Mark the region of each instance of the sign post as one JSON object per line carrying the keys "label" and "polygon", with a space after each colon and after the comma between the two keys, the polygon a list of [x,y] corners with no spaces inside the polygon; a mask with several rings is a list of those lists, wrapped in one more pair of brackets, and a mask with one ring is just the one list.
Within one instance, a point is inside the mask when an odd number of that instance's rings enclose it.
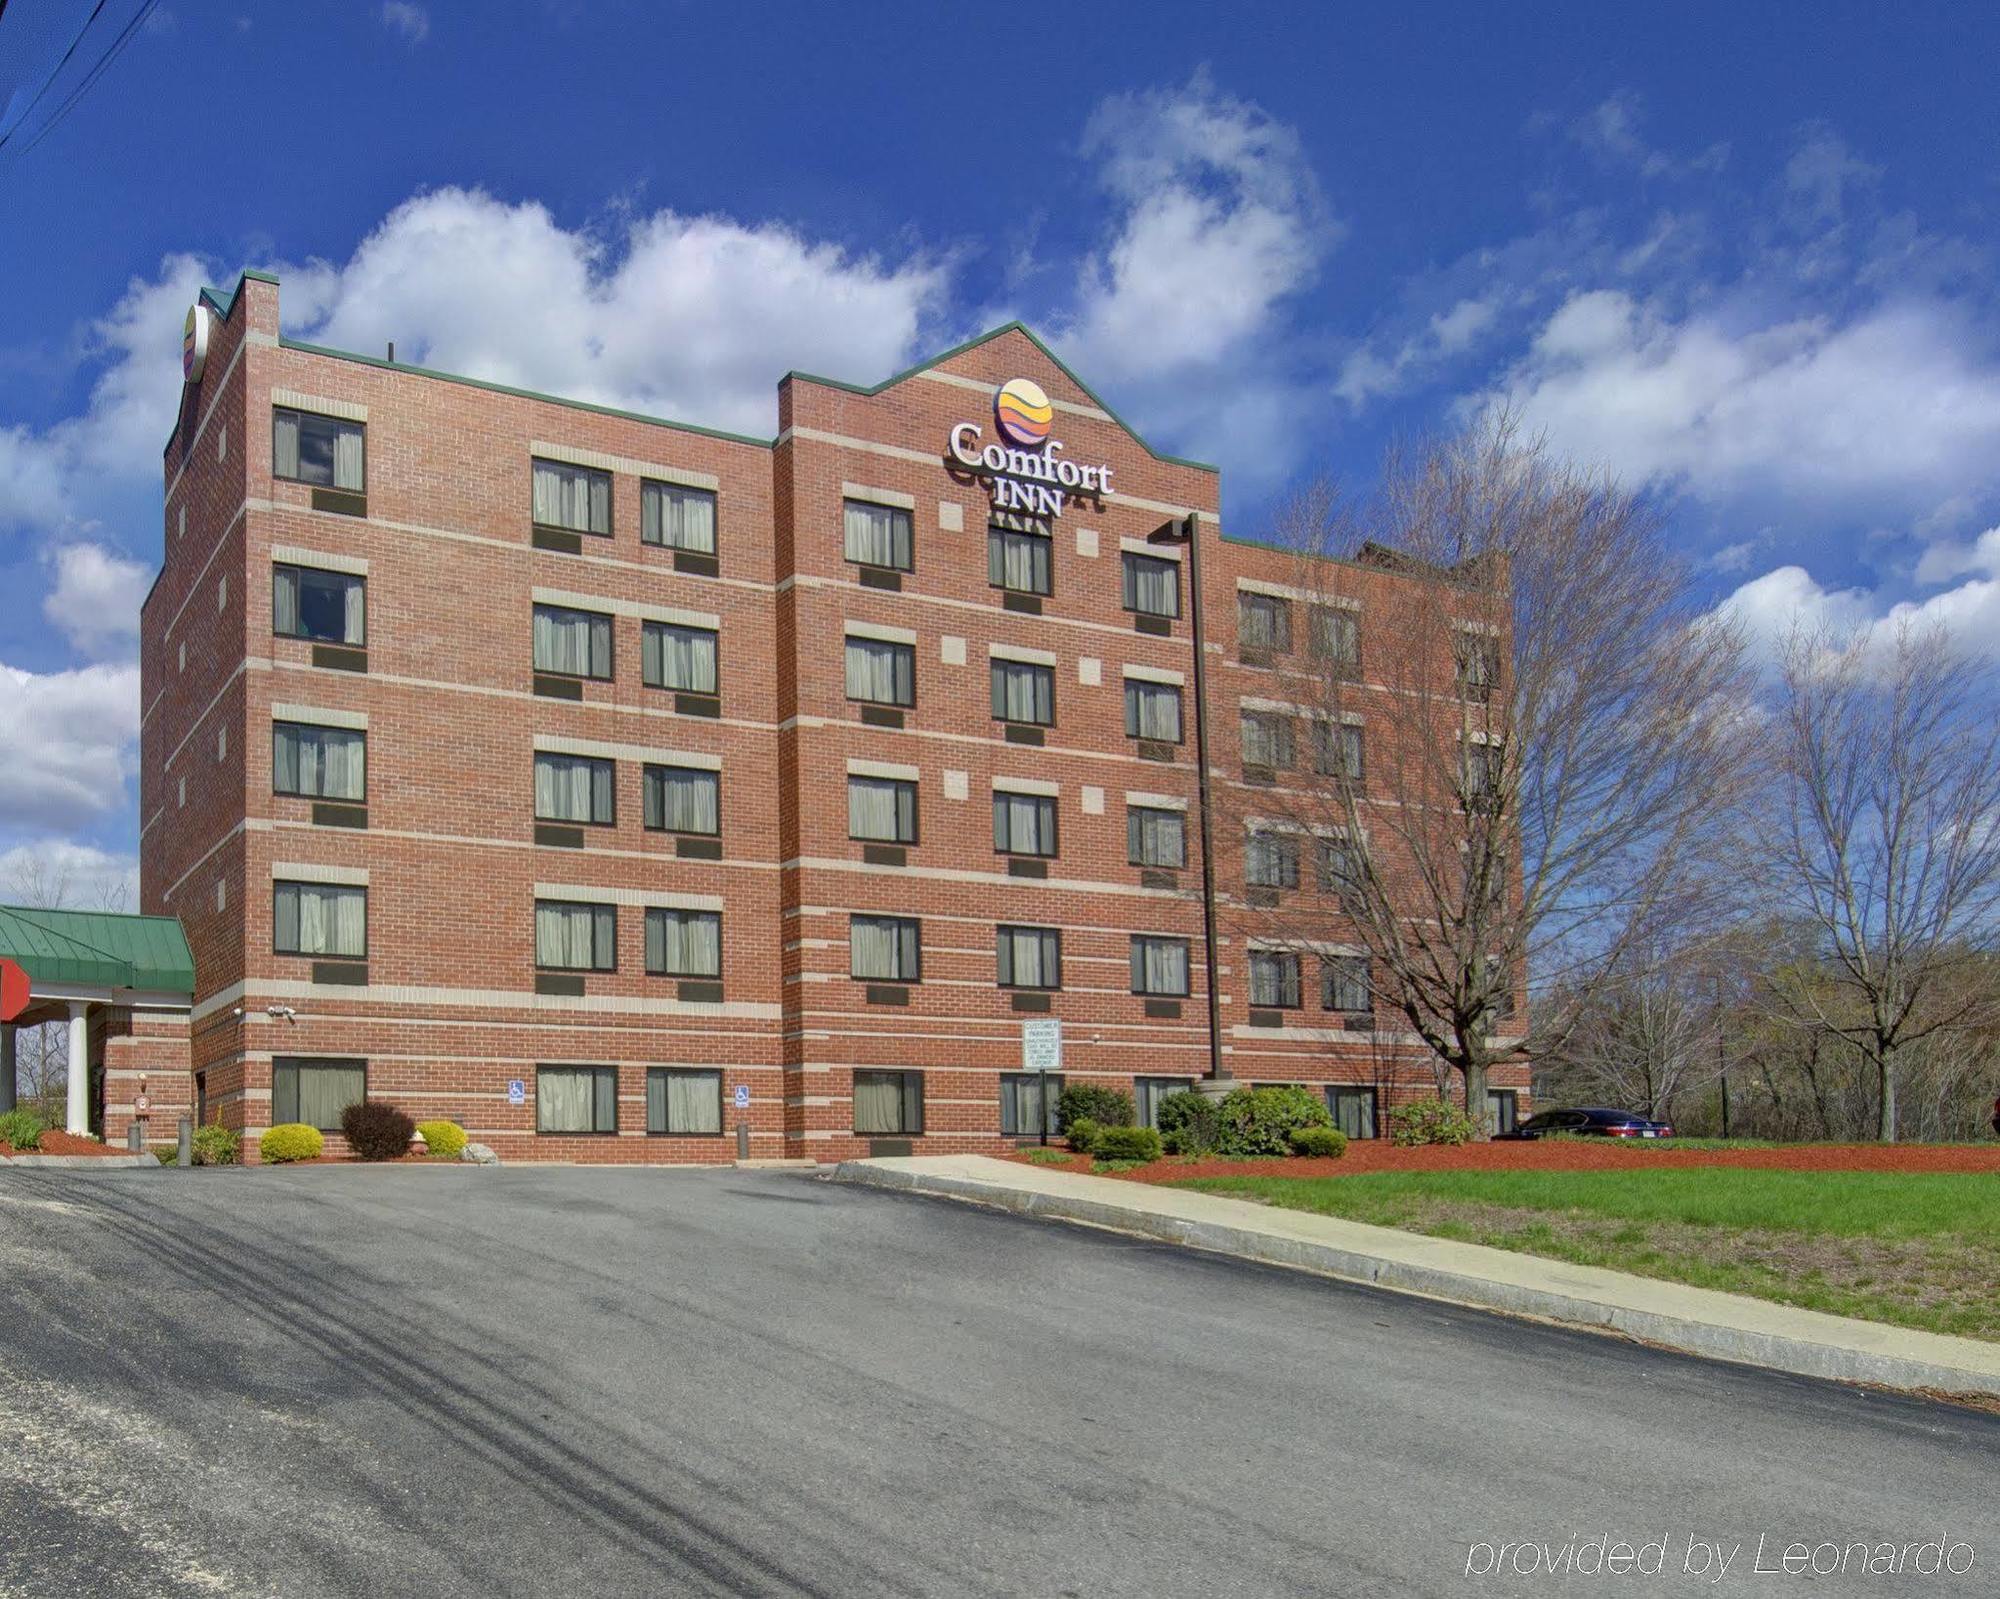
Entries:
{"label": "sign post", "polygon": [[1040,1125],[1038,1131],[1039,1143],[1044,1146],[1048,1144],[1049,1101],[1049,1075],[1062,1071],[1062,1036],[1060,1018],[1029,1018],[1022,1021],[1022,1070],[1040,1075]]}

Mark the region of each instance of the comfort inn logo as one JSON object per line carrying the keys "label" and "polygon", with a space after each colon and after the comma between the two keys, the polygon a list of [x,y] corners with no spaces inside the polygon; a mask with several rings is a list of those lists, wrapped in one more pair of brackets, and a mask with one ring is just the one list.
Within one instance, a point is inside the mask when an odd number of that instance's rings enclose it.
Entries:
{"label": "comfort inn logo", "polygon": [[985,480],[995,508],[1048,517],[1059,516],[1070,493],[1080,493],[1100,498],[1107,492],[1112,469],[1107,465],[1082,465],[1063,457],[1064,445],[1051,436],[1055,407],[1043,389],[1029,378],[1014,378],[1001,386],[994,397],[994,426],[1002,441],[981,445],[982,429],[976,423],[960,422],[950,430],[948,450],[952,462]]}

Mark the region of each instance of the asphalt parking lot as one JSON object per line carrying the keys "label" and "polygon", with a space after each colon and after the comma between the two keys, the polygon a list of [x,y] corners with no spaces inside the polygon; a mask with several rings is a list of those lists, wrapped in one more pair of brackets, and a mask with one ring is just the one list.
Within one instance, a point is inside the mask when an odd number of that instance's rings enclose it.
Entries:
{"label": "asphalt parking lot", "polygon": [[[1800,1592],[1800,1579],[1751,1572],[1755,1541],[1962,1539],[1978,1563],[1962,1578],[1810,1578],[1812,1594],[2000,1591],[2000,1417],[1729,1367],[1098,1233],[774,1172],[322,1167],[290,1171],[0,1172],[0,1592],[10,1595],[1104,1595]],[[1603,1536],[1667,1545],[1659,1577],[1480,1576],[1474,1544]],[[1691,1539],[1741,1545],[1725,1581],[1685,1570]]]}

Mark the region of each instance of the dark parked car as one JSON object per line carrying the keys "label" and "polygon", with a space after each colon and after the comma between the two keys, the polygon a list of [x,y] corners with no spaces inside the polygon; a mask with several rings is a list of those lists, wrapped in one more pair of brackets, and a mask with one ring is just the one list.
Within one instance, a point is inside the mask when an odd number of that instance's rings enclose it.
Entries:
{"label": "dark parked car", "polygon": [[1497,1140],[1533,1140],[1553,1134],[1655,1139],[1674,1136],[1671,1124],[1601,1106],[1543,1112],[1533,1116],[1511,1131],[1494,1134]]}

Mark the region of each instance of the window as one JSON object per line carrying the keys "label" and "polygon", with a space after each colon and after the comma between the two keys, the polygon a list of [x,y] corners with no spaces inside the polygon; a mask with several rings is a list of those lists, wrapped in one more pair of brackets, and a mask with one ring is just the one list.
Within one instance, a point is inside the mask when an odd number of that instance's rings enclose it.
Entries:
{"label": "window", "polygon": [[1314,727],[1316,769],[1319,773],[1345,779],[1348,783],[1358,786],[1365,780],[1363,728],[1357,723],[1317,722]]}
{"label": "window", "polygon": [[611,536],[611,473],[596,469],[538,460],[533,461],[533,522],[539,526],[606,537]]}
{"label": "window", "polygon": [[995,852],[1050,857],[1057,855],[1057,807],[1055,797],[1000,791],[993,794],[993,822]]}
{"label": "window", "polygon": [[1007,1073],[1000,1076],[1001,1132],[1003,1136],[1028,1137],[1055,1136],[1060,1132],[1057,1104],[1064,1083],[1060,1074],[1036,1073]]}
{"label": "window", "polygon": [[1370,964],[1366,956],[1326,956],[1322,962],[1322,1008],[1329,1011],[1351,1013],[1366,1013],[1372,1011],[1372,990]]}
{"label": "window", "polygon": [[917,840],[917,784],[906,780],[849,776],[848,781],[849,836],[853,839],[896,844],[915,844]]}
{"label": "window", "polygon": [[603,614],[539,604],[532,608],[533,669],[538,672],[588,679],[610,680],[613,674],[613,638],[612,617]]}
{"label": "window", "polygon": [[1291,952],[1252,951],[1249,955],[1249,1002],[1252,1007],[1299,1008],[1301,1001],[1298,957]]}
{"label": "window", "polygon": [[534,813],[537,820],[595,825],[612,825],[615,820],[615,767],[612,760],[537,752],[534,758]]}
{"label": "window", "polygon": [[1157,1128],[1160,1102],[1172,1093],[1193,1090],[1193,1079],[1176,1077],[1139,1077],[1134,1080],[1134,1091],[1138,1125]]}
{"label": "window", "polygon": [[1274,770],[1288,769],[1294,764],[1292,718],[1278,713],[1245,710],[1241,715],[1242,758],[1244,766]]}
{"label": "window", "polygon": [[1190,993],[1188,944],[1185,939],[1135,934],[1131,947],[1131,987],[1134,994],[1169,997],[1185,997]]}
{"label": "window", "polygon": [[848,499],[844,504],[844,544],[846,560],[859,565],[908,571],[913,570],[913,513],[908,510]]}
{"label": "window", "polygon": [[361,424],[279,407],[273,414],[273,474],[276,478],[359,493],[365,489],[364,428]]}
{"label": "window", "polygon": [[989,585],[1013,592],[1048,595],[1052,592],[1051,559],[1052,540],[1047,535],[993,526],[989,529]]}
{"label": "window", "polygon": [[1467,700],[1486,701],[1499,681],[1500,673],[1499,643],[1497,639],[1483,632],[1468,630],[1460,632],[1456,645],[1456,680],[1459,696]]}
{"label": "window", "polygon": [[216,744],[216,759],[218,763],[225,761],[227,757],[227,723],[217,727]]}
{"label": "window", "polygon": [[1289,602],[1283,598],[1255,593],[1238,593],[1238,611],[1239,646],[1241,650],[1264,653],[1287,653],[1292,648],[1291,611]]}
{"label": "window", "polygon": [[855,1071],[853,1075],[854,1132],[866,1135],[921,1135],[924,1131],[923,1108],[923,1081],[921,1072]]}
{"label": "window", "polygon": [[1052,666],[996,658],[991,664],[992,714],[995,720],[1053,726],[1054,672]]}
{"label": "window", "polygon": [[1130,864],[1146,867],[1180,869],[1186,866],[1185,815],[1181,811],[1131,805],[1128,809],[1128,860]]}
{"label": "window", "polygon": [[1466,804],[1473,805],[1491,801],[1499,795],[1503,768],[1503,745],[1495,739],[1478,740],[1467,741],[1464,751]]}
{"label": "window", "polygon": [[366,1062],[346,1059],[328,1060],[279,1057],[272,1061],[271,1124],[276,1125],[299,1123],[327,1132],[339,1130],[343,1110],[366,1099]]}
{"label": "window", "polygon": [[616,1068],[608,1066],[569,1067],[538,1066],[536,1076],[537,1133],[615,1134],[617,1130]]}
{"label": "window", "polygon": [[647,1129],[648,1134],[719,1135],[723,1132],[722,1073],[718,1070],[652,1068],[647,1073]]}
{"label": "window", "polygon": [[710,770],[649,765],[643,771],[644,805],[644,826],[651,830],[714,836],[719,834],[719,773]]}
{"label": "window", "polygon": [[1245,839],[1245,878],[1247,886],[1273,889],[1296,890],[1299,885],[1299,845],[1296,836],[1265,831],[1251,831]]}
{"label": "window", "polygon": [[719,912],[668,908],[649,908],[645,914],[645,970],[649,975],[718,980],[722,974],[721,949],[721,916]]}
{"label": "window", "polygon": [[1358,847],[1348,838],[1321,839],[1319,851],[1319,886],[1321,890],[1344,898],[1362,893],[1366,886],[1366,870]]}
{"label": "window", "polygon": [[904,983],[920,981],[920,922],[914,918],[854,915],[850,916],[850,975],[855,980]]}
{"label": "window", "polygon": [[537,967],[555,970],[612,971],[616,969],[616,910],[614,906],[537,900],[535,904],[535,958]]}
{"label": "window", "polygon": [[645,543],[701,554],[714,554],[716,547],[717,499],[712,491],[648,481],[641,485],[641,539]]}
{"label": "window", "polygon": [[1518,1123],[1518,1091],[1509,1089],[1490,1089],[1487,1094],[1486,1124],[1490,1133],[1510,1133],[1516,1130]]}
{"label": "window", "polygon": [[365,643],[365,580],[359,576],[291,565],[278,565],[273,568],[273,633],[279,636],[359,647]]}
{"label": "window", "polygon": [[1372,1139],[1377,1137],[1377,1089],[1370,1087],[1337,1085],[1326,1088],[1326,1097],[1335,1126],[1351,1139]]}
{"label": "window", "polygon": [[1500,955],[1488,955],[1485,959],[1489,988],[1492,994],[1489,1007],[1495,1020],[1510,1019],[1515,1013],[1514,974],[1505,957]]}
{"label": "window", "polygon": [[1320,665],[1333,677],[1350,679],[1358,677],[1360,665],[1359,620],[1352,610],[1327,606],[1314,606],[1311,613],[1313,651]]}
{"label": "window", "polygon": [[847,698],[860,702],[908,707],[914,704],[915,650],[910,644],[850,636],[845,639],[845,681]]}
{"label": "window", "polygon": [[695,694],[718,694],[719,635],[711,629],[646,621],[642,633],[642,681],[648,686]]}
{"label": "window", "polygon": [[1173,619],[1180,616],[1180,563],[1127,551],[1123,556],[1123,609],[1140,614]]}
{"label": "window", "polygon": [[1182,740],[1181,693],[1177,686],[1127,678],[1124,684],[1125,730],[1127,737],[1176,743]]}
{"label": "window", "polygon": [[273,727],[273,793],[356,803],[365,800],[366,734],[361,732],[277,721]]}
{"label": "window", "polygon": [[1061,988],[1060,935],[1057,929],[1002,925],[997,930],[997,970],[999,987],[1053,990]]}
{"label": "window", "polygon": [[274,883],[274,945],[275,953],[365,959],[367,948],[366,889],[358,887],[286,882]]}

